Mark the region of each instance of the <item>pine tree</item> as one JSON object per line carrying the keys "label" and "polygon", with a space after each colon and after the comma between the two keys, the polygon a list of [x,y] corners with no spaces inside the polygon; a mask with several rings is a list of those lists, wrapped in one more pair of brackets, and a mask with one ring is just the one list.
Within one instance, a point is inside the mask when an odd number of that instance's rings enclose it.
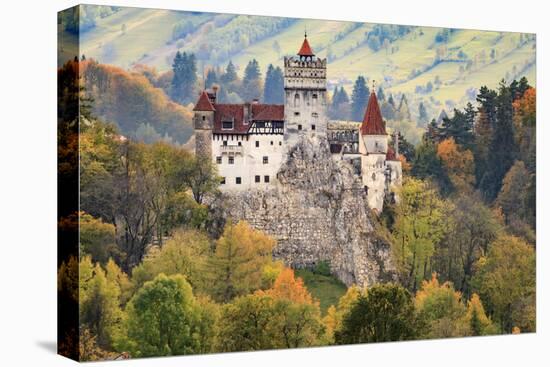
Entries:
{"label": "pine tree", "polygon": [[482,189],[487,200],[491,201],[495,199],[502,186],[502,181],[505,175],[513,164],[516,154],[516,148],[514,138],[514,133],[512,99],[511,89],[507,87],[503,79],[499,88],[499,93],[496,99],[497,105],[495,125],[491,139],[488,157],[488,170],[484,178],[481,183]]}
{"label": "pine tree", "polygon": [[346,120],[349,118],[349,109],[350,107],[348,94],[342,86],[339,90],[337,85],[336,87],[333,96],[331,105],[329,110],[329,114],[331,118],[335,119]]}
{"label": "pine tree", "polygon": [[354,86],[352,94],[351,113],[351,119],[355,121],[360,121],[363,119],[366,107],[368,102],[369,96],[369,92],[367,87],[365,78],[363,76],[359,76],[356,80]]}
{"label": "pine tree", "polygon": [[213,69],[208,70],[208,71],[205,83],[205,88],[212,88],[212,86],[218,83],[218,78],[216,73],[214,69]]}
{"label": "pine tree", "polygon": [[261,84],[259,64],[255,58],[246,65],[243,81],[242,87],[240,95],[246,101],[250,101],[254,99],[259,99],[261,96]]}
{"label": "pine tree", "polygon": [[180,103],[187,103],[193,101],[193,103],[196,96],[195,92],[197,85],[197,72],[196,59],[194,54],[187,54],[185,51],[183,54],[178,51],[174,59],[172,67],[174,75],[172,81],[172,86],[171,93],[174,100]]}
{"label": "pine tree", "polygon": [[427,110],[426,109],[422,101],[419,105],[418,108],[419,115],[418,120],[418,126],[421,127],[425,126],[427,124],[428,120]]}
{"label": "pine tree", "polygon": [[405,94],[402,94],[402,95],[397,112],[397,116],[400,121],[411,121],[411,116],[407,100]]}
{"label": "pine tree", "polygon": [[272,64],[270,64],[266,73],[264,88],[263,99],[263,103],[276,104],[280,104],[284,103],[284,80],[282,71],[279,67],[275,68]]}

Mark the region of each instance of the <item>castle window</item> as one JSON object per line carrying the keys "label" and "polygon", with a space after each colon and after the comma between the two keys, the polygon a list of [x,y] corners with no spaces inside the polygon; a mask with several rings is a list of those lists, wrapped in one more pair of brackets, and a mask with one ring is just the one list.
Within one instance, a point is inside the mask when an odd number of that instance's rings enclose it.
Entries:
{"label": "castle window", "polygon": [[300,103],[300,97],[298,93],[296,93],[294,97],[294,107],[298,107]]}
{"label": "castle window", "polygon": [[223,142],[223,146],[227,146],[227,140],[224,140]]}
{"label": "castle window", "polygon": [[270,176],[269,175],[265,175],[264,177],[264,181],[265,183],[269,183],[270,179]]}
{"label": "castle window", "polygon": [[294,112],[294,116],[300,116],[300,112]]}
{"label": "castle window", "polygon": [[203,115],[202,117],[202,121],[205,121],[206,120],[206,116]]}
{"label": "castle window", "polygon": [[318,117],[318,113],[317,112],[313,112],[312,115],[313,118],[317,118]]}
{"label": "castle window", "polygon": [[238,146],[242,146],[242,142],[240,140],[238,143]]}
{"label": "castle window", "polygon": [[270,145],[274,145],[274,142],[272,141],[271,140]]}
{"label": "castle window", "polygon": [[228,163],[230,164],[234,164],[234,158],[233,156],[229,156],[228,159]]}
{"label": "castle window", "polygon": [[259,147],[260,146],[260,142],[259,141],[255,141],[255,147]]}
{"label": "castle window", "polygon": [[312,97],[312,104],[315,106],[317,103],[317,94],[313,94]]}
{"label": "castle window", "polygon": [[374,172],[372,175],[372,180],[375,181],[376,179],[376,175]]}
{"label": "castle window", "polygon": [[302,130],[302,126],[300,123],[298,126],[298,130]]}
{"label": "castle window", "polygon": [[241,184],[241,177],[236,177],[236,184]]}
{"label": "castle window", "polygon": [[280,140],[279,142],[279,146],[282,146],[282,142]]}
{"label": "castle window", "polygon": [[229,130],[233,129],[233,121],[223,121],[222,124],[222,129],[225,130]]}
{"label": "castle window", "polygon": [[263,164],[268,164],[268,156],[263,156]]}
{"label": "castle window", "polygon": [[316,125],[314,124],[312,125],[311,126],[311,130],[315,130],[316,129]]}
{"label": "castle window", "polygon": [[261,178],[260,175],[256,175],[255,178],[255,183],[259,183],[261,182]]}
{"label": "castle window", "polygon": [[217,156],[216,158],[216,162],[217,164],[221,164],[222,162],[222,158],[221,156]]}
{"label": "castle window", "polygon": [[226,183],[226,178],[225,177],[221,177],[220,184],[222,184],[222,185]]}

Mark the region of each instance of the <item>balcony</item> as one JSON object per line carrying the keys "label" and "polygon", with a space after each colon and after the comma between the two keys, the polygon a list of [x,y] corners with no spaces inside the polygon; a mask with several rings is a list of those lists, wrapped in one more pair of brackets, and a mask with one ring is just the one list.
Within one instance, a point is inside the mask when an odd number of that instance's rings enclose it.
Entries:
{"label": "balcony", "polygon": [[233,145],[221,145],[220,148],[220,152],[223,154],[243,154],[243,146]]}

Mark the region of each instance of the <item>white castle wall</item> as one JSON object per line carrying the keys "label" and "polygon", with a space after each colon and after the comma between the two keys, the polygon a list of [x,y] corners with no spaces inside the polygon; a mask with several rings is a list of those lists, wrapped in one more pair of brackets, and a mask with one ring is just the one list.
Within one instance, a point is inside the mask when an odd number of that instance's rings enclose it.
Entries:
{"label": "white castle wall", "polygon": [[[214,136],[212,143],[212,153],[213,163],[218,167],[218,175],[225,178],[225,183],[221,185],[220,189],[232,191],[245,190],[256,188],[266,188],[276,184],[276,175],[282,163],[282,157],[284,149],[282,135],[267,135],[233,136],[233,141],[230,136]],[[256,176],[260,176],[260,183],[256,182]],[[265,183],[265,176],[269,176],[269,182]],[[230,157],[233,157],[233,164],[229,163]],[[236,183],[239,176],[241,180],[241,184]],[[218,163],[218,157],[221,157],[221,163]],[[267,157],[267,163],[264,163],[264,157]],[[223,141],[227,141],[227,145],[224,145]],[[258,141],[258,147],[255,145]]]}

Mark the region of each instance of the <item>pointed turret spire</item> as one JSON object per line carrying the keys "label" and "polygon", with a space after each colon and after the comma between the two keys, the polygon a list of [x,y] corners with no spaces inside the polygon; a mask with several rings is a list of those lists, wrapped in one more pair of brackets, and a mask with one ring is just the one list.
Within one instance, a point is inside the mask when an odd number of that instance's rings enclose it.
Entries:
{"label": "pointed turret spire", "polygon": [[362,124],[360,130],[362,135],[387,135],[385,128],[385,124],[382,117],[380,109],[374,88],[370,95]]}
{"label": "pointed turret spire", "polygon": [[315,56],[309,44],[307,37],[307,33],[305,30],[304,36],[304,40],[300,49],[298,53],[299,56],[304,57],[311,57]]}
{"label": "pointed turret spire", "polygon": [[193,111],[215,111],[215,109],[211,102],[207,92],[203,91],[200,96],[199,99],[194,107]]}

